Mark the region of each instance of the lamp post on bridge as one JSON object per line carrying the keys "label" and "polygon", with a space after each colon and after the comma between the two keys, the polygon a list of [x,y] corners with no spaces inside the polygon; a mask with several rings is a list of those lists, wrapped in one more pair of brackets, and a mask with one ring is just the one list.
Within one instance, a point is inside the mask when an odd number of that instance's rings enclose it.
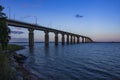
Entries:
{"label": "lamp post on bridge", "polygon": [[26,16],[22,18],[26,18],[33,17],[35,18],[35,23],[37,26],[37,16]]}
{"label": "lamp post on bridge", "polygon": [[37,16],[33,16],[35,19],[35,23],[37,26]]}
{"label": "lamp post on bridge", "polygon": [[8,5],[7,9],[8,7],[9,18],[10,20],[11,16],[11,9]]}
{"label": "lamp post on bridge", "polygon": [[16,16],[14,13],[13,18],[15,21]]}

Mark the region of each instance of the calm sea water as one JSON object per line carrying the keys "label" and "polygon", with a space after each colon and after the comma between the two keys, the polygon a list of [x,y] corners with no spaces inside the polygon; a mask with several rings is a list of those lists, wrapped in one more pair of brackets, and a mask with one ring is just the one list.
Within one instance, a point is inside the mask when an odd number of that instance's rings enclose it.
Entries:
{"label": "calm sea water", "polygon": [[17,51],[17,53],[26,55],[28,58],[25,63],[26,67],[30,69],[32,72],[45,80],[120,80],[120,43],[94,43],[78,44],[68,45],[62,46],[60,43],[58,46],[54,46],[54,43],[50,43],[49,47],[45,47],[44,44],[45,43],[35,43],[35,45],[33,49],[29,49],[28,44],[26,43],[16,43],[19,44],[23,45],[27,48],[23,50]]}

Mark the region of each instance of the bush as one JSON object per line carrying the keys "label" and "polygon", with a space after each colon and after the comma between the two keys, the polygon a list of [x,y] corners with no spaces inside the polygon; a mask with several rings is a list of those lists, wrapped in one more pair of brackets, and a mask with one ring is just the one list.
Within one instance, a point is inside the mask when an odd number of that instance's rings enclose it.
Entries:
{"label": "bush", "polygon": [[12,70],[12,67],[10,65],[11,61],[10,63],[9,54],[7,53],[0,53],[0,80],[11,80],[14,79],[12,78],[16,76],[14,76],[15,72],[16,71]]}

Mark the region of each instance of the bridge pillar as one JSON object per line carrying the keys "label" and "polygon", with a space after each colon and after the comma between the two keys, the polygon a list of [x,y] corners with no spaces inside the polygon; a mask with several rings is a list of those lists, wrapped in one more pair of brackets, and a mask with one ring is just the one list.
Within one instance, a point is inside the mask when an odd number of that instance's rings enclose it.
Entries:
{"label": "bridge pillar", "polygon": [[74,34],[72,37],[72,42],[74,45]]}
{"label": "bridge pillar", "polygon": [[88,39],[86,37],[85,40],[86,44],[88,41]]}
{"label": "bridge pillar", "polygon": [[81,37],[77,36],[77,44],[81,43],[80,42],[80,38]]}
{"label": "bridge pillar", "polygon": [[76,41],[76,40],[74,35],[74,38],[73,39],[75,45]]}
{"label": "bridge pillar", "polygon": [[62,45],[66,44],[65,43],[65,38],[63,33],[62,35]]}
{"label": "bridge pillar", "polygon": [[48,46],[49,44],[49,31],[45,31],[45,46]]}
{"label": "bridge pillar", "polygon": [[58,34],[59,33],[55,32],[55,45],[58,45]]}
{"label": "bridge pillar", "polygon": [[73,41],[72,42],[72,38],[73,36],[71,34],[71,45]]}
{"label": "bridge pillar", "polygon": [[86,40],[87,44],[89,41],[89,39],[87,37]]}
{"label": "bridge pillar", "polygon": [[29,28],[28,30],[29,32],[29,47],[33,47],[34,45],[34,29]]}
{"label": "bridge pillar", "polygon": [[86,43],[86,37],[84,37],[84,43]]}
{"label": "bridge pillar", "polygon": [[84,43],[84,37],[80,37],[82,38],[82,43]]}
{"label": "bridge pillar", "polygon": [[89,42],[89,39],[87,37],[87,42]]}
{"label": "bridge pillar", "polygon": [[67,44],[69,44],[69,34],[67,34]]}

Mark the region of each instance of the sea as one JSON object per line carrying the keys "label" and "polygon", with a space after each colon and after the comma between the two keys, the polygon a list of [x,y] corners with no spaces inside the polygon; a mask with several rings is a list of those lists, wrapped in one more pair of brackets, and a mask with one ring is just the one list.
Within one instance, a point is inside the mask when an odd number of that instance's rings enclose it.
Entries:
{"label": "sea", "polygon": [[53,42],[49,43],[49,47],[45,47],[43,42],[39,42],[35,43],[33,48],[29,48],[28,43],[12,43],[15,44],[22,45],[26,48],[25,49],[17,51],[17,54],[22,54],[28,57],[24,64],[26,68],[30,70],[30,71],[44,80],[120,80],[120,43],[88,43],[72,44],[66,45],[68,44],[63,45],[62,46],[60,42],[58,46],[55,46]]}

